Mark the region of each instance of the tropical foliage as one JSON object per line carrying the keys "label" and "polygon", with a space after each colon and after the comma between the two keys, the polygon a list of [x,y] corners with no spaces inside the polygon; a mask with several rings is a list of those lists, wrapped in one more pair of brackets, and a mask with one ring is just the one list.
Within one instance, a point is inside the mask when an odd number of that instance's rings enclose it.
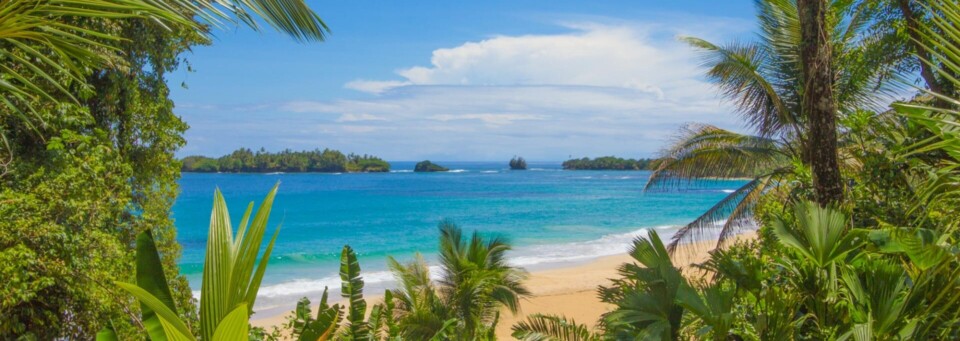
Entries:
{"label": "tropical foliage", "polygon": [[518,312],[521,298],[530,293],[522,283],[526,272],[506,264],[505,254],[511,246],[499,236],[486,240],[476,232],[469,238],[463,236],[461,229],[452,223],[445,221],[440,224],[440,272],[438,281],[431,280],[429,267],[419,254],[410,262],[405,264],[391,258],[387,261],[399,284],[391,293],[396,305],[394,311],[400,333],[405,339],[418,340],[494,340],[501,307],[514,314]]}
{"label": "tropical foliage", "polygon": [[288,149],[277,153],[271,153],[262,148],[256,152],[246,148],[242,148],[216,159],[202,156],[191,156],[183,158],[181,170],[185,172],[237,172],[252,173],[285,172],[386,172],[390,171],[390,163],[374,156],[351,154],[345,155],[338,151],[329,149],[297,152]]}
{"label": "tropical foliage", "polygon": [[[910,102],[893,104],[895,110],[876,114],[864,103],[848,105],[838,96],[839,127],[845,200],[826,207],[816,202],[809,161],[803,153],[792,152],[804,134],[750,137],[710,128],[693,130],[707,132],[705,137],[692,134],[679,145],[692,145],[713,139],[735,142],[685,150],[692,156],[665,160],[708,168],[696,174],[691,166],[686,175],[662,178],[678,182],[740,170],[781,173],[776,182],[749,199],[741,197],[736,201],[750,200],[759,229],[755,240],[733,243],[713,250],[705,263],[695,265],[703,277],[702,281],[675,276],[682,272],[669,264],[668,250],[653,233],[647,241],[636,241],[632,256],[641,266],[626,263],[611,287],[601,287],[600,296],[617,307],[598,321],[595,331],[558,316],[534,316],[514,327],[516,337],[532,340],[655,339],[772,340],[880,340],[955,339],[960,337],[960,292],[960,253],[957,247],[957,168],[960,145],[956,135],[957,96],[925,90]],[[895,2],[850,2],[866,14],[882,13],[881,20],[866,22],[862,25],[889,24],[892,16],[906,23],[904,16],[915,15],[903,46],[923,51],[921,76],[930,89],[955,89],[960,62],[958,47],[960,5],[949,0],[925,3]],[[890,60],[891,65],[910,70],[911,63]],[[640,248],[649,250],[642,259],[635,254]],[[791,2],[763,1],[778,6]],[[730,87],[736,94],[747,87]],[[834,2],[829,10],[842,11]],[[764,126],[763,119],[751,122]],[[622,271],[633,267],[642,271]]]}
{"label": "tropical foliage", "polygon": [[[682,39],[702,52],[708,79],[714,83],[722,96],[730,102],[755,134],[746,135],[707,125],[696,124],[685,127],[676,142],[667,148],[646,186],[647,191],[696,186],[705,178],[749,178],[745,184],[674,235],[670,248],[707,236],[719,236],[719,246],[742,229],[755,226],[754,209],[762,194],[780,184],[808,180],[797,189],[814,195],[816,191],[810,151],[824,146],[810,144],[810,123],[804,112],[804,67],[801,55],[801,24],[797,2],[781,0],[756,0],[760,33],[756,41],[715,44],[699,38],[687,37]],[[874,2],[828,1],[825,22],[832,54],[831,65],[834,76],[831,85],[837,110],[842,118],[861,111],[882,108],[902,86],[903,59],[889,58],[887,53],[897,42],[895,37],[876,39],[870,24],[881,15]],[[858,170],[858,165],[846,156],[856,146],[839,141],[842,168],[847,172]]]}
{"label": "tropical foliage", "polygon": [[[141,307],[141,323],[152,340],[236,340],[248,338],[248,318],[252,314],[258,290],[280,228],[275,231],[264,252],[260,252],[274,198],[277,190],[276,185],[268,194],[254,215],[252,215],[254,203],[249,204],[236,230],[232,227],[226,203],[219,190],[214,193],[214,202],[208,236],[201,292],[199,316],[200,323],[199,335],[195,335],[186,321],[180,319],[170,293],[157,250],[150,231],[139,234],[137,241],[137,284],[119,282],[115,284],[139,300]],[[97,338],[107,338],[108,332],[101,332]]]}
{"label": "tropical foliage", "polygon": [[[134,246],[139,233],[151,229],[173,300],[180,308],[180,317],[198,329],[196,304],[185,278],[178,274],[177,262],[180,253],[170,209],[178,192],[179,164],[173,153],[184,145],[183,133],[188,127],[174,111],[166,78],[173,71],[190,63],[182,56],[194,46],[210,44],[211,29],[240,21],[255,28],[266,23],[302,41],[323,40],[326,26],[301,0],[205,1],[153,1],[129,0],[53,1],[17,0],[0,3],[0,99],[0,209],[4,217],[0,223],[1,276],[12,280],[0,288],[0,339],[34,338],[41,339],[89,339],[109,321],[128,320],[138,312],[116,298],[120,289],[110,283],[134,279]],[[133,324],[121,323],[114,329],[121,339],[129,339],[136,330]]]}

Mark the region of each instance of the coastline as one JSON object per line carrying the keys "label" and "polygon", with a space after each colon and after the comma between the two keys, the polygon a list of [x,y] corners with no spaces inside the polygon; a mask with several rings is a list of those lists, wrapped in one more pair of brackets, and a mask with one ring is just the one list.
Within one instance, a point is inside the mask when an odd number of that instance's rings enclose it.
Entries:
{"label": "coastline", "polygon": [[[617,255],[604,256],[582,263],[578,263],[542,270],[532,271],[525,283],[533,295],[522,300],[519,313],[515,316],[506,311],[502,312],[500,321],[497,327],[497,338],[504,340],[512,340],[511,327],[531,314],[560,314],[592,328],[602,314],[610,310],[612,306],[601,302],[597,297],[596,290],[598,286],[609,284],[609,279],[617,277],[617,268],[624,263],[633,261],[625,252]],[[674,265],[685,269],[684,274],[691,278],[703,275],[697,271],[691,271],[690,264],[704,262],[709,256],[708,252],[715,244],[716,240],[704,240],[692,243],[688,253],[679,253],[673,256]],[[254,326],[263,327],[269,330],[274,326],[281,326],[285,321],[287,313],[257,318],[255,314],[249,323]],[[382,301],[382,295],[366,295],[368,307]],[[736,236],[736,240],[746,240],[755,238],[755,232],[749,231]],[[331,297],[331,302],[340,302],[340,297]]]}

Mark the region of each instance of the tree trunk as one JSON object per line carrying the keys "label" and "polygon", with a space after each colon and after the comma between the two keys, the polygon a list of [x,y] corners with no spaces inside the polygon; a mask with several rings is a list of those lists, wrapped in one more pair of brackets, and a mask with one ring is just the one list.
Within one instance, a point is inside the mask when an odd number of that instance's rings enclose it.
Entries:
{"label": "tree trunk", "polygon": [[843,197],[843,186],[839,172],[836,124],[836,106],[833,91],[834,75],[831,58],[830,30],[826,26],[826,12],[828,8],[827,0],[797,0],[801,30],[801,66],[803,73],[803,93],[801,105],[803,116],[807,119],[809,127],[809,137],[806,146],[813,175],[813,183],[817,202],[822,206],[839,203]]}

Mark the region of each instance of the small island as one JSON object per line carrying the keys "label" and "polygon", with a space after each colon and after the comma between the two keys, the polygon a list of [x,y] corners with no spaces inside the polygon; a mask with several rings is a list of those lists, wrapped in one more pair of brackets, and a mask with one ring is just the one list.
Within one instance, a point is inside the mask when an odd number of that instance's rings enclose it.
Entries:
{"label": "small island", "polygon": [[510,160],[509,165],[509,166],[511,170],[526,170],[527,168],[527,164],[524,158],[522,157],[515,157]]}
{"label": "small island", "polygon": [[449,168],[444,167],[436,164],[428,160],[423,160],[425,161],[419,162],[415,165],[414,172],[444,172],[449,171]]}
{"label": "small island", "polygon": [[590,159],[585,157],[580,159],[570,159],[562,163],[562,168],[566,170],[648,170],[654,168],[654,159],[627,159],[609,156]]}
{"label": "small island", "polygon": [[214,173],[218,172],[233,173],[263,173],[286,172],[290,173],[311,172],[327,173],[360,172],[389,172],[390,167],[389,163],[375,156],[351,154],[345,155],[339,151],[328,149],[308,151],[294,151],[287,149],[277,153],[268,152],[263,148],[256,152],[246,148],[241,148],[229,154],[216,158],[201,156],[189,156],[182,159],[181,171],[187,172]]}

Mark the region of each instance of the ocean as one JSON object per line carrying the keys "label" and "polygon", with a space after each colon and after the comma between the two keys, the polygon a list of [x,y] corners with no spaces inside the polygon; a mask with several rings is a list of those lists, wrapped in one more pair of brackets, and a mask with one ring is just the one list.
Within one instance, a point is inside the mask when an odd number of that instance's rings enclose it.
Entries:
{"label": "ocean", "polygon": [[258,174],[222,174],[184,173],[180,182],[181,192],[172,210],[182,248],[181,268],[195,292],[199,291],[213,192],[219,187],[227,201],[233,223],[237,225],[247,204],[253,200],[258,204],[273,185],[280,182],[269,225],[268,237],[278,225],[281,229],[257,300],[257,312],[268,315],[289,311],[298,299],[305,296],[316,301],[326,285],[335,297],[340,284],[337,266],[342,245],[350,245],[358,254],[368,295],[380,293],[392,284],[393,277],[386,269],[386,256],[408,261],[419,251],[431,262],[436,254],[439,222],[444,219],[453,221],[467,233],[478,231],[483,235],[500,235],[509,239],[515,247],[509,254],[512,264],[534,270],[585,262],[595,258],[625,252],[632,239],[644,235],[648,229],[661,229],[667,234],[679,225],[687,224],[745,182],[741,181],[708,181],[691,190],[659,192],[642,192],[650,171],[564,171],[558,162],[528,162],[528,171],[510,171],[505,162],[436,162],[452,170],[445,173],[412,173],[415,162],[392,162],[392,172],[360,174],[284,173]]}

